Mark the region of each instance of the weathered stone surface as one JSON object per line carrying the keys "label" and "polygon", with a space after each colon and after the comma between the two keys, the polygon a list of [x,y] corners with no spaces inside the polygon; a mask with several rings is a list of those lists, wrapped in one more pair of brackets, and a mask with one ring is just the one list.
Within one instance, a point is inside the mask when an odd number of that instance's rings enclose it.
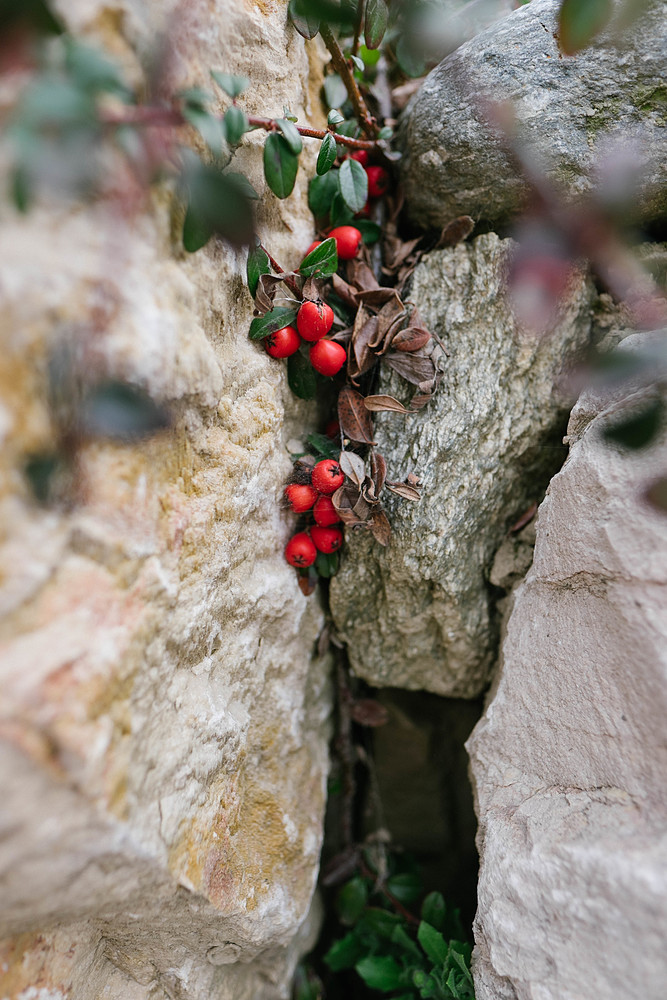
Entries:
{"label": "weathered stone surface", "polygon": [[[568,408],[557,383],[564,368],[587,340],[590,326],[590,292],[582,278],[574,283],[555,331],[540,339],[515,327],[504,293],[504,275],[511,244],[489,233],[469,244],[431,254],[417,267],[411,292],[427,326],[436,331],[451,354],[439,392],[428,408],[405,419],[381,413],[377,421],[378,450],[386,456],[391,478],[401,479],[411,470],[424,478],[424,493],[420,504],[389,500],[388,509],[395,535],[385,551],[366,536],[353,536],[338,576],[331,583],[331,604],[337,626],[348,641],[354,670],[372,684],[425,690],[457,697],[474,697],[484,688],[495,652],[496,635],[485,577],[494,554],[510,525],[538,498],[564,457],[561,442]],[[405,395],[404,384],[388,378],[379,391]]]}
{"label": "weathered stone surface", "polygon": [[441,226],[464,212],[488,223],[504,222],[521,207],[527,188],[483,118],[486,102],[511,101],[521,135],[545,164],[546,172],[572,200],[589,191],[596,181],[596,160],[611,140],[621,138],[636,143],[641,150],[642,167],[631,170],[627,181],[638,184],[630,212],[643,219],[667,214],[667,154],[664,69],[667,59],[667,7],[664,0],[657,0],[633,29],[624,32],[618,47],[605,37],[571,58],[560,56],[555,36],[559,0],[533,0],[452,52],[430,75],[404,114],[400,140],[404,150],[402,173],[410,213],[424,226]]}
{"label": "weathered stone surface", "polygon": [[[253,306],[244,284],[245,257],[215,243],[193,256],[184,256],[173,231],[171,192],[157,189],[146,212],[124,216],[115,201],[84,205],[43,202],[24,219],[3,203],[1,232],[0,493],[2,603],[0,687],[0,939],[0,997],[51,1000],[273,998],[285,996],[294,963],[316,927],[311,905],[318,867],[327,771],[327,665],[310,659],[322,612],[301,595],[281,553],[290,527],[279,506],[281,483],[291,465],[283,443],[310,414],[292,403],[282,367],[246,339]],[[275,115],[287,104],[304,117],[315,118],[316,60],[311,70],[304,42],[287,24],[284,4],[199,0],[181,6],[172,83],[209,86],[209,67],[249,75],[249,109]],[[174,428],[140,445],[90,441],[81,450],[69,506],[41,507],[32,500],[22,469],[28,456],[54,446],[55,434],[46,399],[48,361],[67,344],[88,379],[111,373],[142,385],[174,413]],[[58,7],[73,28],[125,60],[137,79],[170,10],[160,3],[64,1]],[[312,222],[306,206],[306,171],[288,205],[266,193],[260,207],[260,231],[278,257],[291,265],[311,240]],[[263,192],[259,136],[237,156]]]}
{"label": "weathered stone surface", "polygon": [[667,441],[641,452],[623,453],[602,443],[600,430],[629,402],[637,402],[645,391],[634,386],[625,400],[586,394],[575,409],[570,426],[571,453],[562,471],[553,479],[538,516],[534,565],[515,593],[503,644],[500,673],[485,714],[468,743],[476,789],[481,867],[476,924],[475,982],[478,1000],[578,1000],[589,997],[604,1000],[633,995],[659,1000],[664,995],[667,922],[667,867],[664,718],[667,707],[667,517],[644,504],[640,498],[647,481],[667,471]]}

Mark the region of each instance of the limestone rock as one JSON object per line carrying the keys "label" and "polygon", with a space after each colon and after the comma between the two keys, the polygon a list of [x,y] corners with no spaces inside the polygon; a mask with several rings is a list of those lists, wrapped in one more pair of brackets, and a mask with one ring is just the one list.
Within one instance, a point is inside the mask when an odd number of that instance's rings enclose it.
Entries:
{"label": "limestone rock", "polygon": [[[667,443],[664,439],[644,451],[622,452],[602,442],[601,429],[644,390],[632,386],[626,400],[587,393],[573,415],[570,455],[562,471],[555,476],[539,512],[534,564],[515,594],[502,648],[500,672],[486,712],[468,743],[476,792],[481,860],[474,968],[477,1000],[538,997],[542,1000],[613,1000],[630,994],[658,1000],[664,995],[667,922],[667,869],[664,718],[667,705],[667,517],[641,501],[646,482],[667,472]],[[632,337],[623,344],[631,348],[640,338]]]}
{"label": "limestone rock", "polygon": [[[451,354],[437,396],[427,408],[406,418],[380,413],[375,426],[379,451],[386,456],[390,478],[403,479],[411,470],[424,479],[424,493],[420,504],[391,499],[387,504],[394,533],[389,547],[384,550],[365,535],[352,537],[339,574],[331,583],[331,604],[337,626],[348,642],[354,671],[374,685],[422,689],[455,697],[475,697],[486,685],[497,642],[486,578],[493,555],[511,525],[538,497],[563,459],[561,442],[568,406],[557,381],[578,350],[587,342],[590,325],[590,291],[583,278],[575,281],[555,331],[539,339],[515,327],[504,293],[504,276],[511,244],[489,233],[468,244],[430,254],[416,269],[410,299],[417,304],[427,327],[437,332]],[[380,391],[400,395],[405,384],[384,376]]]}
{"label": "limestone rock", "polygon": [[[70,204],[45,198],[24,218],[3,202],[1,231],[0,494],[2,605],[0,683],[0,897],[0,997],[157,999],[256,1000],[286,996],[294,963],[317,929],[312,901],[319,861],[327,773],[328,699],[326,664],[310,657],[323,618],[315,602],[302,596],[281,552],[291,528],[279,505],[282,482],[291,465],[283,442],[310,418],[309,408],[294,406],[283,367],[246,339],[253,303],[244,286],[245,256],[214,242],[193,256],[185,256],[173,232],[174,199],[167,187],[155,189],[146,211],[124,216],[115,201]],[[209,68],[250,75],[250,109],[275,115],[287,104],[304,118],[313,116],[319,69],[287,21],[284,4],[198,0],[178,7],[186,21],[175,34],[174,84],[210,86]],[[34,501],[24,471],[29,458],[59,446],[48,398],[48,368],[60,358],[62,406],[69,406],[66,358],[90,381],[109,375],[136,382],[171,410],[173,428],[141,443],[85,442],[59,504],[44,508]],[[139,80],[171,4],[69,0],[58,5],[74,30],[122,59]],[[303,168],[289,205],[266,193],[260,207],[259,230],[276,255],[291,266],[313,237]],[[260,138],[254,135],[238,156],[262,192]]]}
{"label": "limestone rock", "polygon": [[[512,102],[520,135],[569,199],[577,199],[596,184],[597,161],[617,138],[636,145],[641,166],[634,166],[625,180],[632,188],[630,212],[637,218],[648,219],[667,214],[667,172],[664,67],[667,61],[667,7],[664,0],[657,0],[631,30],[624,32],[619,46],[606,36],[574,56],[561,57],[555,37],[559,0],[533,0],[449,54],[430,75],[404,114],[400,140],[404,151],[402,174],[410,213],[423,225],[440,227],[463,213],[492,224],[502,223],[521,208],[527,187],[483,118],[486,102]],[[618,151],[612,157],[618,165],[624,155]]]}

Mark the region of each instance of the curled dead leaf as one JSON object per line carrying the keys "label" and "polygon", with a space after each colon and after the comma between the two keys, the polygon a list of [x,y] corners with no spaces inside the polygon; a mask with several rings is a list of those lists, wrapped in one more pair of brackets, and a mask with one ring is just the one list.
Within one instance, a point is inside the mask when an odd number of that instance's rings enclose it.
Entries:
{"label": "curled dead leaf", "polygon": [[370,412],[381,412],[386,411],[406,414],[410,412],[400,401],[389,395],[379,394],[364,397],[364,405]]}
{"label": "curled dead leaf", "polygon": [[353,452],[347,451],[341,451],[339,458],[339,465],[346,476],[360,489],[364,481],[366,475],[365,470],[365,464],[362,458]]}
{"label": "curled dead leaf", "polygon": [[338,398],[338,419],[343,435],[356,442],[370,444],[374,444],[372,419],[369,412],[364,405],[364,397],[356,390],[346,385],[341,391]]}
{"label": "curled dead leaf", "polygon": [[452,247],[469,236],[473,231],[475,224],[474,220],[470,216],[464,215],[450,221],[443,229],[436,247]]}
{"label": "curled dead leaf", "polygon": [[389,714],[387,710],[381,703],[374,699],[361,699],[354,702],[351,707],[350,713],[354,721],[363,726],[370,727],[379,727],[386,724],[389,719]]}
{"label": "curled dead leaf", "polygon": [[403,483],[386,480],[385,485],[387,489],[403,498],[417,503],[421,498],[420,490],[416,486]]}
{"label": "curled dead leaf", "polygon": [[376,541],[384,547],[388,545],[391,538],[391,526],[385,513],[381,510],[374,510],[370,524],[370,529]]}
{"label": "curled dead leaf", "polygon": [[398,332],[393,338],[391,343],[392,349],[405,352],[411,352],[419,350],[427,344],[431,338],[430,332],[422,328],[414,327],[408,327]]}
{"label": "curled dead leaf", "polygon": [[375,498],[379,497],[382,491],[386,478],[387,466],[386,461],[382,455],[376,451],[372,451],[370,456],[371,476],[375,489]]}

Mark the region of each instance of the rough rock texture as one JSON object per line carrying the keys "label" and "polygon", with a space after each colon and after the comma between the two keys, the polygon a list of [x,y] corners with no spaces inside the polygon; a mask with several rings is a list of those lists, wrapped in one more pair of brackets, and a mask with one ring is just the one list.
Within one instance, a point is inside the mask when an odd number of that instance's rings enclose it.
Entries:
{"label": "rough rock texture", "polygon": [[[282,366],[246,340],[253,307],[244,285],[245,256],[214,243],[190,258],[180,249],[170,189],[156,190],[145,213],[123,216],[114,202],[88,205],[44,202],[23,219],[3,202],[0,240],[2,357],[0,361],[2,648],[0,679],[0,997],[44,1000],[273,998],[286,995],[291,969],[315,927],[311,906],[318,866],[327,768],[327,690],[325,663],[310,660],[322,613],[301,595],[281,553],[290,527],[278,504],[282,481],[290,466],[283,442],[309,411],[293,409]],[[200,0],[180,6],[172,83],[209,86],[209,67],[249,75],[248,109],[275,115],[287,104],[305,118],[316,119],[317,66],[286,19],[285,4]],[[70,502],[48,509],[33,502],[23,470],[27,457],[54,446],[54,429],[46,399],[47,365],[66,348],[91,380],[105,373],[136,381],[172,408],[174,429],[135,446],[93,440],[80,451],[77,474],[65,491]],[[169,18],[169,4],[62,0],[59,7],[73,29],[116,54],[139,80],[152,45]],[[292,265],[311,239],[312,223],[305,201],[306,172],[302,170],[289,205],[264,193],[258,223],[276,255]],[[254,136],[238,157],[263,192],[260,137]]]}
{"label": "rough rock texture", "polygon": [[[548,173],[570,199],[578,198],[596,183],[596,159],[617,137],[640,144],[642,167],[629,170],[626,182],[639,184],[633,195],[631,213],[644,220],[667,214],[667,152],[664,68],[667,61],[667,3],[657,0],[633,29],[623,33],[623,45],[618,47],[606,37],[571,58],[560,56],[555,36],[559,0],[533,0],[451,53],[430,75],[404,114],[400,140],[405,153],[401,168],[409,210],[417,221],[428,226],[441,226],[463,213],[496,225],[521,208],[526,186],[484,120],[486,102],[512,101],[520,135],[541,159]],[[612,158],[616,167],[620,161],[618,152]]]}
{"label": "rough rock texture", "polygon": [[[561,442],[566,416],[566,402],[557,384],[563,369],[587,340],[590,327],[590,291],[581,278],[574,283],[555,331],[540,339],[516,329],[505,298],[503,277],[511,244],[489,233],[468,244],[430,254],[417,268],[411,292],[428,327],[436,331],[451,354],[436,398],[426,409],[404,419],[392,414],[379,414],[376,431],[379,451],[386,456],[391,478],[400,479],[412,470],[424,479],[424,494],[421,503],[387,502],[394,538],[384,551],[366,535],[353,537],[339,575],[331,583],[331,604],[337,626],[348,642],[354,671],[374,685],[426,690],[455,697],[474,697],[484,688],[495,653],[496,637],[485,574],[508,528],[539,496],[563,458]],[[388,378],[379,391],[405,394],[404,384]]]}
{"label": "rough rock texture", "polygon": [[[612,1000],[633,995],[659,1000],[665,995],[667,921],[667,803],[664,784],[667,765],[664,724],[667,702],[667,518],[640,500],[647,481],[667,472],[667,441],[641,452],[623,453],[602,443],[600,431],[625,405],[639,401],[645,391],[635,387],[625,400],[587,394],[575,408],[570,425],[571,453],[562,471],[555,476],[539,512],[534,565],[514,597],[503,646],[500,673],[485,714],[468,743],[476,789],[481,866],[476,937],[475,979],[477,1000]],[[633,336],[623,347],[640,342]]]}

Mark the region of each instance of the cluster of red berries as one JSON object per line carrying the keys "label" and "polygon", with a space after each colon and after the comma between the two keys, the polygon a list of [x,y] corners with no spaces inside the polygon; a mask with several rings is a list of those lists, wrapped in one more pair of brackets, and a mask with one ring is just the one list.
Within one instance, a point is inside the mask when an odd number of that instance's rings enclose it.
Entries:
{"label": "cluster of red berries", "polygon": [[290,565],[299,568],[307,568],[315,562],[318,552],[330,554],[339,550],[343,542],[343,534],[342,529],[332,526],[340,522],[340,518],[333,504],[331,497],[344,482],[344,474],[338,462],[332,459],[327,459],[317,463],[312,470],[310,483],[291,483],[285,489],[285,496],[292,510],[298,513],[312,512],[315,524],[305,531],[299,532],[290,539],[285,548],[285,558]]}
{"label": "cluster of red berries", "polygon": [[[328,304],[318,301],[304,301],[297,314],[297,328],[287,326],[266,337],[263,342],[267,353],[272,357],[280,359],[289,357],[299,349],[302,339],[312,344],[309,353],[310,362],[315,370],[324,376],[332,376],[338,373],[348,359],[346,349],[340,344],[334,341],[324,339],[331,329],[334,321],[334,312]],[[362,241],[362,236],[359,230],[351,226],[342,226],[330,231],[329,236],[335,238],[339,260],[350,260],[356,256]],[[319,245],[321,241],[316,241],[307,249],[306,256]]]}
{"label": "cluster of red berries", "polygon": [[366,172],[368,179],[368,195],[370,199],[383,197],[388,192],[390,185],[390,178],[388,173],[382,166],[369,165],[369,152],[366,150],[359,150],[350,154],[350,158],[355,160],[361,164]]}

